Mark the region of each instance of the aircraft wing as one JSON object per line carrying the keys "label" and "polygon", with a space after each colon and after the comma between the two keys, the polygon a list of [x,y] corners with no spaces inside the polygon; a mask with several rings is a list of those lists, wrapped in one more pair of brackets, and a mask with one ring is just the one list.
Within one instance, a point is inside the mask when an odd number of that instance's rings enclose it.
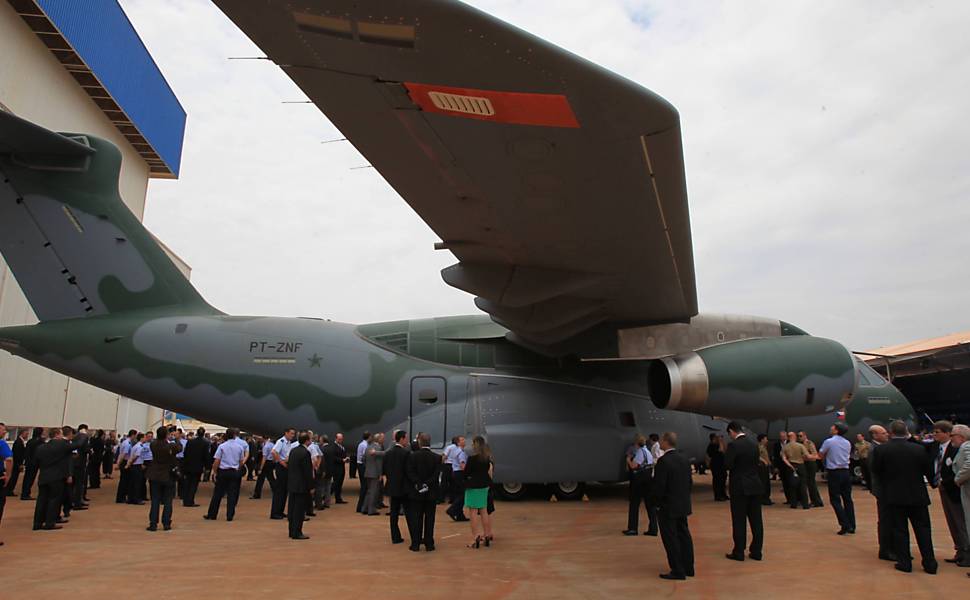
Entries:
{"label": "aircraft wing", "polygon": [[213,0],[292,79],[440,237],[439,248],[450,250],[460,262],[442,271],[446,283],[475,295],[477,306],[510,330],[512,339],[530,347],[551,347],[604,323],[628,325],[686,321],[698,312],[678,112],[667,101],[642,87],[465,4],[449,0]]}

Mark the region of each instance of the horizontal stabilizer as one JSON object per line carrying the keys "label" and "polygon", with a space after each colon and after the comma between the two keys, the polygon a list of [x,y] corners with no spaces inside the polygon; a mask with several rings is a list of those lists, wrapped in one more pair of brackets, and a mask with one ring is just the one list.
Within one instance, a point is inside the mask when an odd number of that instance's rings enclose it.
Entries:
{"label": "horizontal stabilizer", "polygon": [[35,155],[66,156],[82,158],[94,154],[95,150],[86,143],[83,138],[74,138],[50,131],[38,125],[7,112],[0,110],[0,154],[12,154],[24,157]]}

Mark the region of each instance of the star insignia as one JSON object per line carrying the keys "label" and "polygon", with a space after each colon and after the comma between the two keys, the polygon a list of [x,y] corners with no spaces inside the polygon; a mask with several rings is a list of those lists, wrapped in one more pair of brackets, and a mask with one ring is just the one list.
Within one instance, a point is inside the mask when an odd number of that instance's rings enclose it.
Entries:
{"label": "star insignia", "polygon": [[308,359],[311,367],[320,367],[322,359],[316,352],[314,355]]}

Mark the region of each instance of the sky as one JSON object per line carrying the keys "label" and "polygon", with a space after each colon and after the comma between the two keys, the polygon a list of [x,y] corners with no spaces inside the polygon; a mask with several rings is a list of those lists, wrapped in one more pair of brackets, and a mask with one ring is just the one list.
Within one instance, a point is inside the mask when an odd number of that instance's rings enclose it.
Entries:
{"label": "sky", "polygon": [[[469,3],[641,84],[670,101],[681,115],[700,311],[776,317],[859,350],[970,329],[970,266],[966,231],[970,222],[970,121],[965,117],[970,90],[970,3],[961,0],[928,2],[791,0],[758,2],[595,0],[475,0]],[[231,314],[321,317],[355,323],[475,313],[472,297],[443,283],[438,271],[456,261],[449,253],[432,249],[438,238],[379,175],[350,144],[320,142],[343,137],[313,104],[287,103],[306,99],[300,90],[270,61],[229,59],[263,54],[208,0],[119,0],[188,114],[180,179],[151,181],[145,224],[193,268],[192,280],[211,304]]]}

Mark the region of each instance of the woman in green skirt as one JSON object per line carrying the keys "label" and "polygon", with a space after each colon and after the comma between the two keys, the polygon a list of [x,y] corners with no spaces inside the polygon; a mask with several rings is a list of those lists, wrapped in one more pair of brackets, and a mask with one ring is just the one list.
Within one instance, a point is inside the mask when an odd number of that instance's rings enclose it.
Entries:
{"label": "woman in green skirt", "polygon": [[490,546],[493,539],[491,523],[491,518],[487,510],[489,489],[492,482],[491,478],[493,469],[491,452],[489,447],[482,436],[476,436],[473,440],[473,453],[468,459],[464,472],[465,480],[465,488],[464,507],[467,515],[470,519],[474,541],[467,547],[477,549],[484,542],[485,546]]}

